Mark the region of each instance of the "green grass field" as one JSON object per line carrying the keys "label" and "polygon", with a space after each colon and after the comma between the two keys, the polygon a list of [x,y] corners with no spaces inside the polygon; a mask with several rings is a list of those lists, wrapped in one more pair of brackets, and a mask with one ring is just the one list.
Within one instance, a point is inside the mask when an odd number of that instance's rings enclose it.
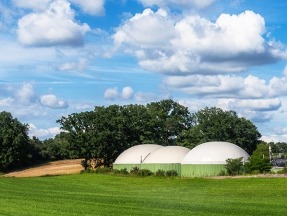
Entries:
{"label": "green grass field", "polygon": [[58,216],[67,215],[71,216],[104,215],[202,215],[245,215],[268,215],[286,215],[287,211],[287,179],[257,179],[253,178],[247,179],[225,179],[221,180],[205,179],[189,179],[145,177],[147,178],[118,176],[110,175],[86,174],[74,175],[48,177],[26,178],[0,178],[0,215],[4,215],[19,216],[23,215],[32,216],[49,215]]}

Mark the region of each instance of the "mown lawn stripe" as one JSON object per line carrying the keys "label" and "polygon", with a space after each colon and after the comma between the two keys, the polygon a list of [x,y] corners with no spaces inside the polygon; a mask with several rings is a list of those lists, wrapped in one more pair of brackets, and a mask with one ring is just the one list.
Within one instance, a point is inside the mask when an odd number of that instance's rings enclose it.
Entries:
{"label": "mown lawn stripe", "polygon": [[30,215],[44,216],[53,215],[61,216],[67,215],[71,216],[76,215],[219,215],[284,215],[287,211],[287,180],[278,178],[261,179],[225,179],[221,180],[207,179],[194,179],[164,178],[148,177],[144,178],[138,177],[128,177],[109,175],[83,174],[81,175],[74,175],[47,177],[19,178],[0,178],[0,215]]}

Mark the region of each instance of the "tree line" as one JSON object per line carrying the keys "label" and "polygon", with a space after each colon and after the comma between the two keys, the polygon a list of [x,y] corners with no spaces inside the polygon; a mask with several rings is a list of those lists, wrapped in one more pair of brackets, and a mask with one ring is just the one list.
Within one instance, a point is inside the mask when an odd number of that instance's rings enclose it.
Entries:
{"label": "tree line", "polygon": [[164,100],[157,102],[152,102],[145,105],[132,104],[124,105],[96,106],[93,111],[80,112],[61,117],[57,122],[61,126],[62,132],[53,138],[48,139],[41,141],[36,137],[28,138],[28,125],[23,124],[16,119],[8,112],[0,112],[0,146],[1,150],[0,159],[0,172],[44,160],[53,160],[77,158],[84,158],[86,164],[91,159],[99,158],[103,159],[104,165],[110,166],[119,154],[128,148],[138,144],[154,143],[166,146],[169,145],[177,145],[192,148],[202,143],[209,141],[227,141],[238,145],[251,154],[260,142],[261,135],[254,124],[249,120],[243,117],[239,117],[234,111],[227,111],[214,107],[202,109],[195,113],[190,113],[188,108],[172,100]]}

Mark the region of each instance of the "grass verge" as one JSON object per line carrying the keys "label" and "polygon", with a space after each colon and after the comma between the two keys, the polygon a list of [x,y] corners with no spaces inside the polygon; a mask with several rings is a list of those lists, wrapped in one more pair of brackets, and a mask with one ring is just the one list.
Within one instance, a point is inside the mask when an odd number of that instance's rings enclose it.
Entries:
{"label": "grass verge", "polygon": [[190,179],[170,178],[118,176],[113,175],[91,174],[83,174],[81,175],[74,175],[43,177],[23,178],[0,178],[0,215],[37,216],[46,215],[68,216],[89,215],[205,215],[270,215],[285,215],[287,211],[287,194],[286,179],[277,178],[239,179]]}

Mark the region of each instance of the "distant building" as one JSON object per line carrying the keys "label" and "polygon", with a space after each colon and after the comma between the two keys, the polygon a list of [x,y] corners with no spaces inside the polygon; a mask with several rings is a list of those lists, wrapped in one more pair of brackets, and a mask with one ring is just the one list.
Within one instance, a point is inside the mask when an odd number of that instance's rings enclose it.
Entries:
{"label": "distant building", "polygon": [[272,166],[277,167],[285,167],[287,160],[283,158],[276,158],[271,161],[272,165]]}

